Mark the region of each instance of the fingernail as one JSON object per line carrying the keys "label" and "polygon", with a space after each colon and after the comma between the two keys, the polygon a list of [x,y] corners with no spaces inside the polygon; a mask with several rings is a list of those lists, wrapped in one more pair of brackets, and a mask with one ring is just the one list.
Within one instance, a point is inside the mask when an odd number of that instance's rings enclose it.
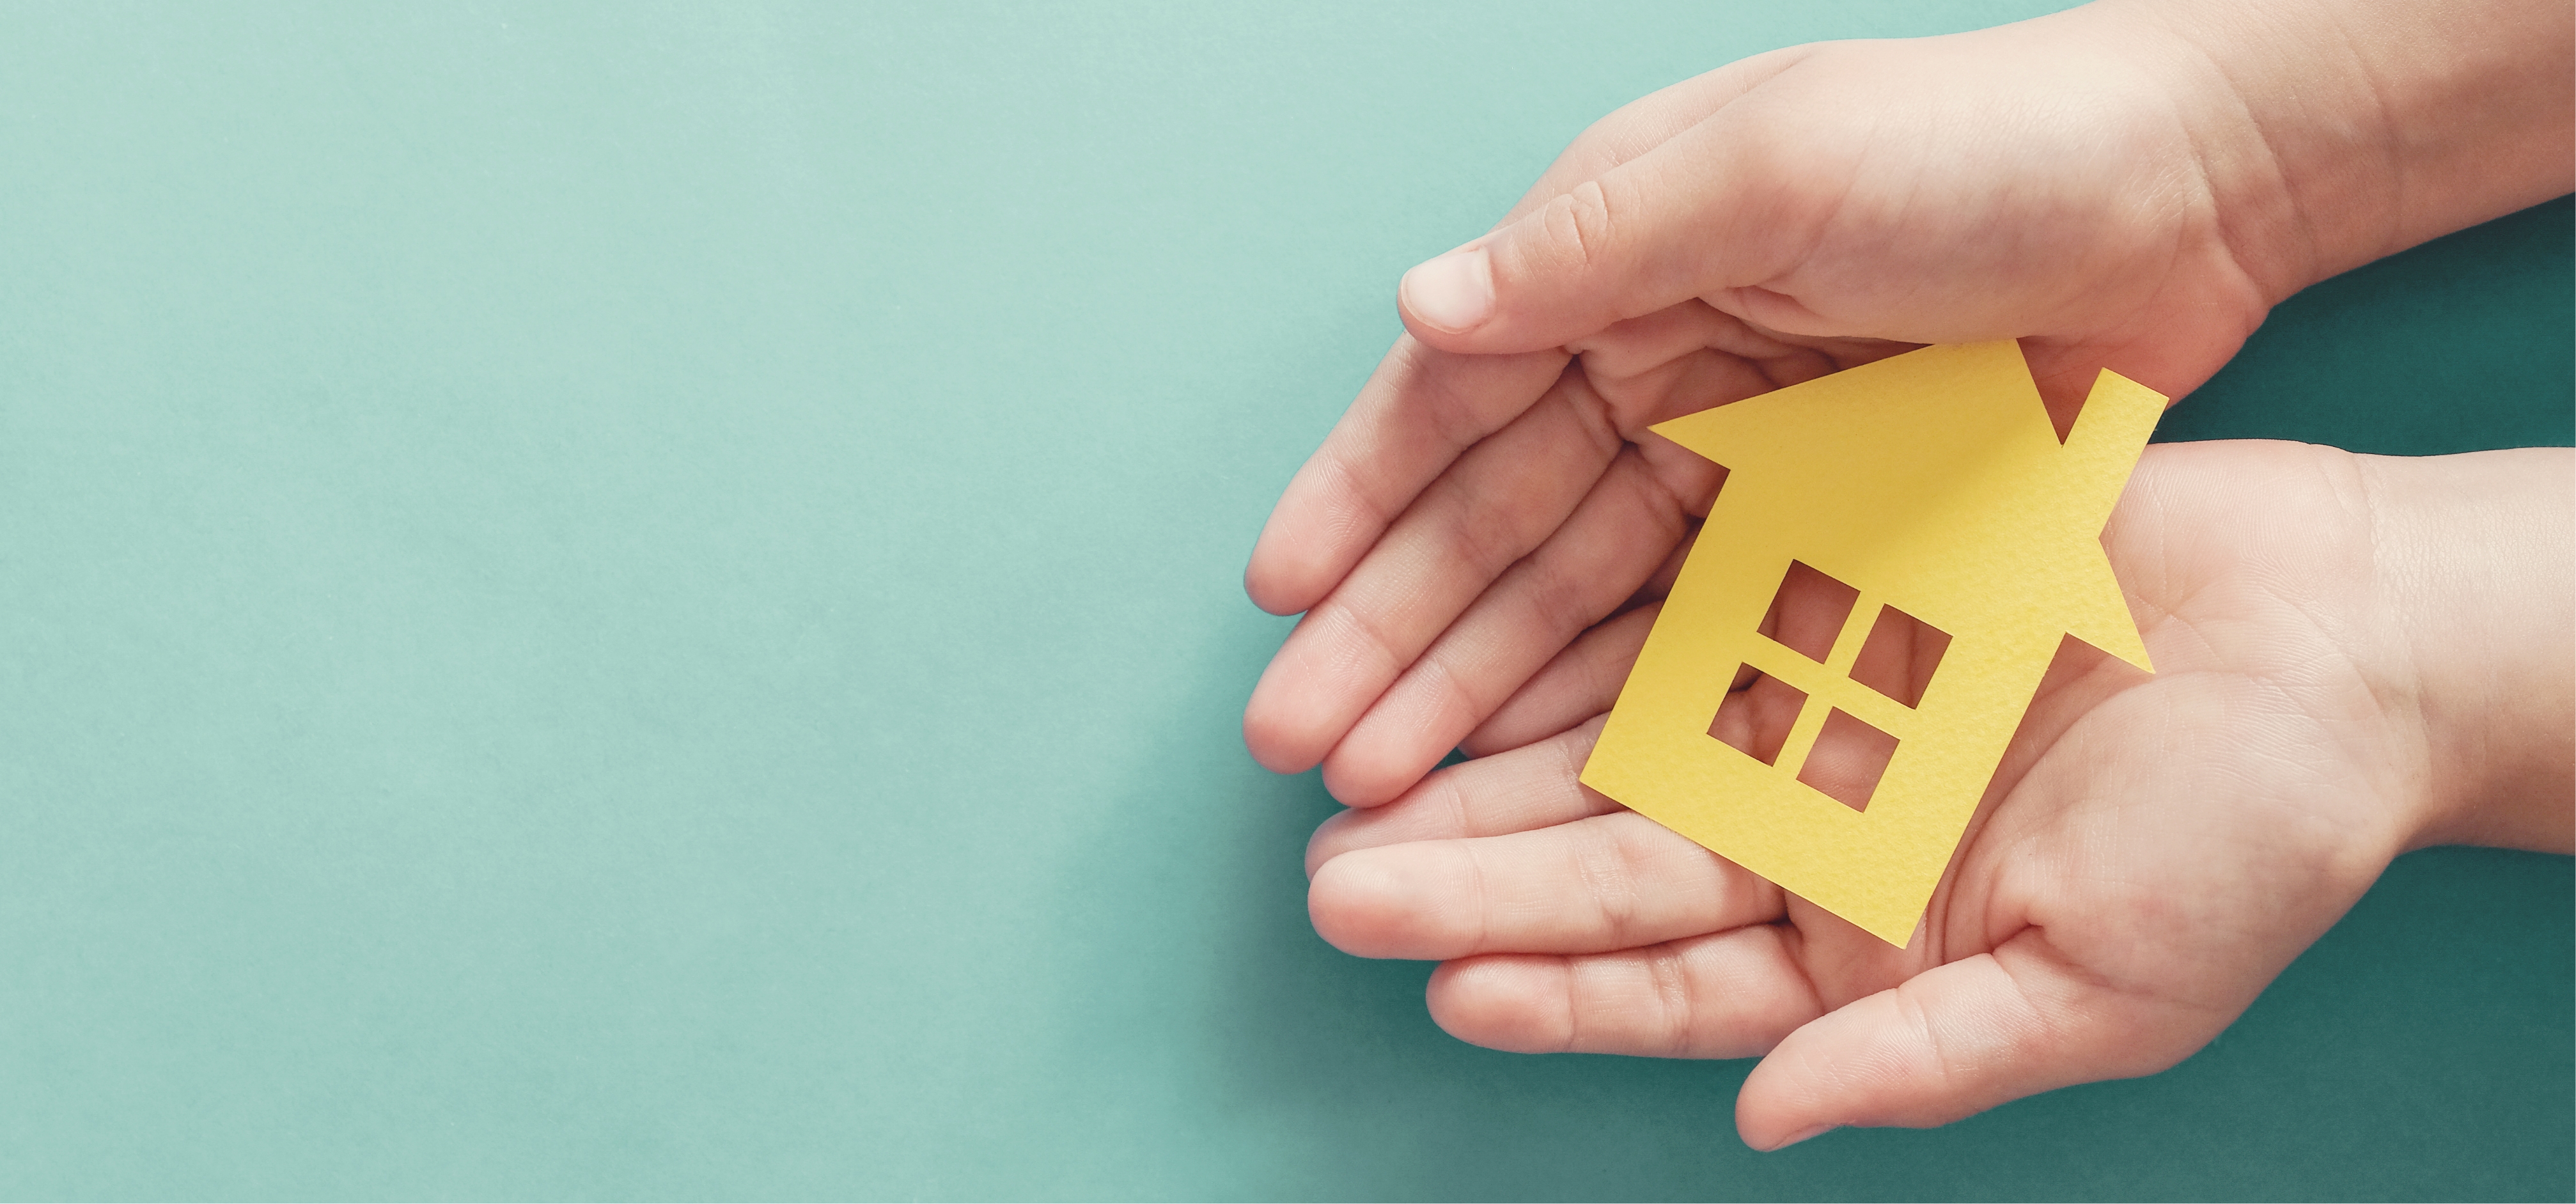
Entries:
{"label": "fingernail", "polygon": [[1452,252],[1416,266],[1403,276],[1399,295],[1411,316],[1440,331],[1460,334],[1484,322],[1491,314],[1495,301],[1490,259],[1484,248],[1471,248]]}
{"label": "fingernail", "polygon": [[1819,1124],[1797,1132],[1768,1149],[1772,1151],[1784,1149],[1816,1137],[1831,1130],[1837,1126],[1830,1124]]}

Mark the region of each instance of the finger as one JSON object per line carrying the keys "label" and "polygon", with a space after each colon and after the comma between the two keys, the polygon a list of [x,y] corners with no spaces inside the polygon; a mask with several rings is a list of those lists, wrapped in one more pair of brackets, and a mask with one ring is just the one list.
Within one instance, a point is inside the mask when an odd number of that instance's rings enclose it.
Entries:
{"label": "finger", "polygon": [[1602,726],[1597,721],[1490,757],[1482,757],[1437,771],[1395,801],[1380,807],[1346,810],[1326,820],[1309,840],[1305,869],[1310,879],[1327,861],[1348,851],[1407,842],[1493,836],[1541,828],[1620,810],[1619,805],[1579,784],[1578,776]]}
{"label": "finger", "polygon": [[1245,587],[1256,604],[1277,615],[1307,610],[1334,588],[1414,499],[1466,450],[1529,410],[1559,377],[1568,357],[1561,351],[1505,357],[1457,356],[1424,346],[1408,336],[1400,338],[1319,450],[1296,472],[1264,527],[1246,572]]}
{"label": "finger", "polygon": [[1580,956],[1496,955],[1449,962],[1436,970],[1425,993],[1432,1016],[1448,1033],[1473,1044],[1517,1052],[1585,1052],[1667,1057],[1732,1058],[1760,1055],[1819,1012],[1822,1006],[1795,958],[1796,930],[1786,925],[1758,924],[1643,948]]}
{"label": "finger", "polygon": [[1492,952],[1588,953],[1630,948],[1779,918],[1784,905],[1779,889],[1650,819],[1625,810],[1536,830],[1491,837],[1413,842],[1350,851],[1325,862],[1310,883],[1309,914],[1318,933],[1337,947],[1359,956],[1442,960]]}
{"label": "finger", "polygon": [[[1400,341],[1333,433],[1291,482],[1255,549],[1245,584],[1256,602],[1277,614],[1306,609],[1330,590],[1419,492],[1472,443],[1514,419],[1556,382],[1565,357],[1544,352],[1528,357],[1461,357],[1435,351],[1407,337]],[[1786,342],[1697,302],[1642,317],[1587,337],[1570,349],[1585,354],[1587,376],[1611,402],[1617,426],[1632,437],[1652,422],[1803,381],[1885,352],[1850,340]]]}
{"label": "finger", "polygon": [[1829,374],[1840,367],[1883,355],[1875,341],[1844,339],[1788,340],[1697,300],[1686,300],[1569,340],[1564,347],[1582,357],[1585,371],[1597,389],[1621,402],[1620,408],[1635,415],[1622,423],[1631,430]]}
{"label": "finger", "polygon": [[1700,528],[1695,524],[1681,543],[1675,547],[1665,561],[1640,588],[1633,602],[1638,605],[1660,602],[1670,594],[1690,550],[1695,544]]}
{"label": "finger", "polygon": [[[1334,592],[1310,610],[1285,642],[1254,689],[1245,717],[1246,742],[1257,759],[1274,770],[1297,773],[1319,762],[1379,696],[1490,583],[1558,528],[1599,478],[1623,443],[1579,371],[1569,371],[1538,405],[1470,451],[1418,498]],[[1344,799],[1357,805],[1386,801],[1376,796]]]}
{"label": "finger", "polygon": [[[1545,390],[1564,360],[1541,353],[1525,364],[1445,355],[1407,336],[1399,340],[1324,446],[1296,475],[1264,528],[1246,575],[1246,591],[1265,609],[1278,614],[1301,612],[1328,593],[1414,495],[1467,446],[1509,420]],[[1571,145],[1499,224],[1510,223],[1580,182],[1643,154],[1805,56],[1810,49],[1801,46],[1744,59],[1636,100],[1598,121]]]}
{"label": "finger", "polygon": [[1644,430],[1655,422],[1831,372],[1839,355],[1874,355],[1874,347],[1824,350],[1782,342],[1695,301],[1619,324],[1579,342],[1584,364],[1572,372],[1606,408],[1611,425],[1631,442],[1569,522],[1482,598],[1424,657],[1403,672],[1392,695],[1377,700],[1326,761],[1326,784],[1344,801],[1363,806],[1390,797],[1408,786],[1578,632],[1628,600],[1647,558],[1677,542],[1676,516],[1703,513],[1725,475],[1723,469]]}
{"label": "finger", "polygon": [[1792,267],[1832,212],[1848,166],[1784,144],[1784,136],[1738,106],[1724,109],[1641,155],[1575,184],[1498,230],[1409,271],[1399,286],[1399,306],[1409,331],[1426,343],[1458,352],[1505,353],[1556,346],[1620,321],[1698,297],[1774,279]]}
{"label": "finger", "polygon": [[1482,758],[1540,740],[1610,710],[1661,607],[1650,604],[1627,611],[1585,633],[1519,689],[1459,746],[1471,756]]}
{"label": "finger", "polygon": [[2169,1015],[2141,1016],[2146,1004],[2108,991],[2049,951],[2041,929],[2030,928],[1990,953],[1950,962],[1824,1015],[1784,1038],[1747,1080],[1739,1096],[1736,1121],[1744,1141],[1759,1149],[1774,1149],[1844,1125],[1941,1125],[2018,1098],[2075,1083],[2148,1074],[2167,1068],[2204,1043],[2230,1016],[2200,1017],[2179,1025]]}
{"label": "finger", "polygon": [[1653,474],[1633,447],[1621,453],[1564,525],[1493,584],[1373,704],[1324,760],[1325,781],[1336,797],[1354,803],[1391,798],[1418,780],[1558,652],[1633,594],[1687,530],[1682,498]]}

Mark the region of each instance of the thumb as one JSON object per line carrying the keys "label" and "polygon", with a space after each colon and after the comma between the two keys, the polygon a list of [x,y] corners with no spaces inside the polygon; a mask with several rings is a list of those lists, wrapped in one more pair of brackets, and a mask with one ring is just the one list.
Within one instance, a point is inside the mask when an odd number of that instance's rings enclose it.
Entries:
{"label": "thumb", "polygon": [[1744,136],[1743,124],[1725,110],[1642,155],[1575,185],[1489,234],[1409,270],[1399,288],[1399,311],[1417,340],[1458,353],[1509,353],[1555,347],[1696,296],[1772,278],[1788,265],[1784,249],[1805,245],[1808,228],[1790,197],[1811,190],[1790,176],[1801,164],[1764,165],[1766,138]]}
{"label": "thumb", "polygon": [[2177,1018],[2166,1009],[2107,987],[2055,957],[2031,929],[1996,951],[1934,968],[1892,989],[1856,1001],[1800,1027],[1774,1048],[1745,1081],[1737,1105],[1738,1132],[1755,1149],[1776,1149],[1845,1125],[1925,1127],[1944,1124],[2024,1096],[2077,1083],[2155,1073],[2176,1063],[2216,1035],[2206,1012]]}

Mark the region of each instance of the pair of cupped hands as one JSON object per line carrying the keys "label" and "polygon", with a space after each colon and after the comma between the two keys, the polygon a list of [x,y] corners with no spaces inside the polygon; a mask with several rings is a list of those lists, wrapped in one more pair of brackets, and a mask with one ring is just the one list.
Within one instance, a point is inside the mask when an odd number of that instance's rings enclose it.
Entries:
{"label": "pair of cupped hands", "polygon": [[2232,94],[2146,23],[2081,11],[1947,38],[1798,47],[1742,61],[1635,102],[1584,133],[1490,234],[1408,272],[1398,291],[1407,332],[1286,491],[1253,553],[1246,588],[1265,610],[1305,614],[1253,691],[1244,726],[1254,756],[1283,773],[1316,767],[1346,810],[1316,831],[1306,857],[1316,929],[1352,954],[1442,961],[1427,990],[1432,1017],[1458,1038],[1502,1049],[1764,1059],[1743,1085],[1736,1122],[1749,1145],[1773,1149],[1841,1125],[1935,1125],[2058,1085],[2162,1070],[2209,1042],[2407,848],[2459,837],[2477,773],[2441,729],[2460,704],[2426,665],[2470,654],[2413,625],[2446,601],[2390,560],[2487,572],[2457,530],[2564,470],[2526,457],[2381,460],[2292,443],[2151,446],[2103,537],[2158,671],[2151,676],[2070,640],[2060,651],[1915,937],[1896,949],[1578,784],[1576,776],[1724,472],[1646,431],[1650,424],[1928,344],[2017,337],[2060,424],[2106,366],[2177,397],[2211,377],[2284,296],[2344,264],[2293,238],[2282,187],[2229,174]]}

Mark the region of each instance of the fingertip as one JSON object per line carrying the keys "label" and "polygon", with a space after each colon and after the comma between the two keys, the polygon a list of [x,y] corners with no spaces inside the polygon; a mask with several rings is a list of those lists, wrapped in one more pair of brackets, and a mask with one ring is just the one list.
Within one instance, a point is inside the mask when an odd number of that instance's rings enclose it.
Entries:
{"label": "fingertip", "polygon": [[1391,765],[1365,748],[1352,749],[1353,741],[1346,739],[1321,759],[1325,788],[1337,801],[1354,808],[1374,808],[1395,800],[1422,778],[1430,767],[1426,766],[1408,773],[1403,765]]}
{"label": "fingertip", "polygon": [[1492,317],[1496,302],[1491,256],[1484,247],[1472,244],[1417,265],[1403,276],[1398,289],[1399,310],[1409,330],[1433,345],[1455,350],[1467,349],[1451,345],[1461,336],[1471,334]]}
{"label": "fingertip", "polygon": [[1396,957],[1405,955],[1396,938],[1402,919],[1412,911],[1415,902],[1410,882],[1376,850],[1362,848],[1333,857],[1316,869],[1309,888],[1310,921],[1320,937],[1344,952],[1366,957]]}
{"label": "fingertip", "polygon": [[1303,614],[1329,594],[1348,565],[1331,565],[1328,552],[1312,539],[1298,539],[1287,532],[1297,526],[1314,526],[1314,520],[1292,516],[1309,509],[1298,482],[1290,482],[1274,517],[1262,525],[1261,537],[1252,542],[1252,558],[1244,562],[1244,595],[1269,614]]}
{"label": "fingertip", "polygon": [[1310,836],[1305,849],[1303,868],[1311,886],[1322,867],[1336,857],[1352,848],[1345,839],[1345,829],[1349,826],[1352,816],[1362,813],[1347,810],[1331,816],[1321,823]]}
{"label": "fingertip", "polygon": [[1404,807],[1403,796],[1379,807],[1349,807],[1326,818],[1308,837],[1304,861],[1306,875],[1311,881],[1325,864],[1347,853],[1452,837],[1452,828],[1419,808]]}
{"label": "fingertip", "polygon": [[1752,1144],[1755,1149],[1765,1152],[1774,1152],[1819,1136],[1841,1126],[1827,1124],[1817,1124],[1795,1132],[1770,1144],[1753,1144],[1749,1138],[1747,1144]]}
{"label": "fingertip", "polygon": [[1738,1093],[1735,1112],[1739,1135],[1748,1146],[1761,1152],[1781,1149],[1827,1130],[1864,1119],[1842,1111],[1838,1099],[1856,1092],[1866,1098],[1882,1075],[1870,1067],[1855,1077],[1837,1056],[1838,1033],[1861,1012],[1885,1006],[1884,992],[1788,1028],[1746,1078]]}
{"label": "fingertip", "polygon": [[1567,1048],[1572,1019],[1563,977],[1569,972],[1563,959],[1536,955],[1497,954],[1444,962],[1433,974],[1425,990],[1426,1005],[1435,1023],[1451,1036],[1474,1045],[1507,1051],[1529,1053],[1558,1052]]}
{"label": "fingertip", "polygon": [[1275,773],[1298,774],[1313,768],[1322,760],[1322,753],[1285,707],[1276,701],[1277,688],[1270,685],[1271,675],[1267,671],[1246,706],[1242,721],[1243,737],[1247,750],[1258,764]]}
{"label": "fingertip", "polygon": [[1248,598],[1263,611],[1280,616],[1300,613],[1312,607],[1329,590],[1329,584],[1318,584],[1324,575],[1317,564],[1301,563],[1293,551],[1304,543],[1278,531],[1281,521],[1275,517],[1260,534],[1243,573],[1243,587]]}
{"label": "fingertip", "polygon": [[1424,706],[1418,675],[1406,675],[1378,699],[1343,736],[1324,760],[1325,779],[1334,796],[1352,806],[1374,806],[1391,801],[1422,782],[1454,748],[1451,718],[1438,705]]}
{"label": "fingertip", "polygon": [[[1812,1109],[1795,1108],[1777,1087],[1777,1049],[1772,1056],[1766,1056],[1740,1088],[1736,1108],[1736,1123],[1740,1139],[1751,1149],[1766,1152],[1780,1150],[1840,1126],[1812,1115]],[[1775,1072],[1766,1076],[1765,1069]]]}
{"label": "fingertip", "polygon": [[1254,761],[1269,772],[1285,775],[1299,774],[1315,767],[1316,761],[1312,758],[1299,756],[1281,737],[1258,727],[1248,712],[1245,724],[1245,744]]}
{"label": "fingertip", "polygon": [[1303,607],[1293,607],[1291,593],[1280,583],[1275,581],[1266,573],[1256,551],[1256,559],[1247,564],[1241,579],[1242,587],[1248,599],[1258,608],[1274,616],[1283,616],[1300,612]]}

